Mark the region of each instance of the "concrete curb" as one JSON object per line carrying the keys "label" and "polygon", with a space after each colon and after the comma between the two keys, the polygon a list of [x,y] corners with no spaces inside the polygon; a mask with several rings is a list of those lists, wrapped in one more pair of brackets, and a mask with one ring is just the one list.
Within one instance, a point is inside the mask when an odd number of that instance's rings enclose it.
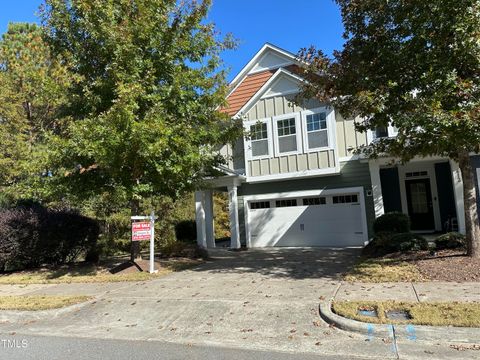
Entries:
{"label": "concrete curb", "polygon": [[480,342],[480,328],[458,327],[448,326],[450,327],[444,327],[404,324],[400,325],[367,323],[342,317],[336,314],[331,310],[332,300],[321,303],[319,307],[320,316],[325,321],[340,329],[363,334],[373,337],[379,337],[383,338],[390,337],[394,337],[397,339],[415,341],[440,341],[457,342],[476,343]]}
{"label": "concrete curb", "polygon": [[328,323],[340,329],[348,331],[355,332],[370,336],[380,337],[382,338],[393,337],[393,325],[379,324],[367,323],[349,319],[338,315],[334,313],[331,309],[331,301],[325,301],[320,304],[319,308],[319,312],[322,319]]}

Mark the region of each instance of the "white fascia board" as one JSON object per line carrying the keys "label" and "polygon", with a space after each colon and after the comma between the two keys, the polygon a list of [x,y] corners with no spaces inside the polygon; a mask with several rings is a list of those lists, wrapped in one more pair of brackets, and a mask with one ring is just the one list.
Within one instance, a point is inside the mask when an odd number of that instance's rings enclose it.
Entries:
{"label": "white fascia board", "polygon": [[[388,156],[380,157],[373,159],[369,158],[365,156],[360,158],[361,163],[376,162],[381,166],[402,165],[400,159]],[[426,156],[424,157],[420,156],[416,156],[407,162],[409,164],[413,163],[435,161],[448,161],[449,159],[448,157],[433,155],[435,156]]]}
{"label": "white fascia board", "polygon": [[249,110],[265,93],[282,74],[289,76],[299,82],[305,82],[305,80],[289,71],[282,68],[279,68],[274,74],[252,97],[233,117],[238,118]]}
{"label": "white fascia board", "polygon": [[204,179],[204,181],[208,188],[224,187],[229,186],[239,186],[246,181],[246,177],[242,175],[229,175],[221,177]]}
{"label": "white fascia board", "polygon": [[[273,51],[277,53],[290,59],[292,63],[301,63],[297,60],[295,55],[287,51],[269,43],[265,43],[262,47],[254,56],[240,71],[230,83],[230,86],[233,86],[232,90],[229,92],[228,96],[236,89],[240,82],[245,76],[249,74],[250,71],[259,59],[269,50]],[[279,66],[283,66],[280,63]]]}
{"label": "white fascia board", "polygon": [[331,176],[340,175],[340,166],[335,166],[337,167],[311,170],[306,170],[298,172],[294,172],[279,174],[268,175],[258,176],[248,176],[247,174],[246,182],[249,183],[272,182],[284,180],[292,180],[312,177],[327,176]]}

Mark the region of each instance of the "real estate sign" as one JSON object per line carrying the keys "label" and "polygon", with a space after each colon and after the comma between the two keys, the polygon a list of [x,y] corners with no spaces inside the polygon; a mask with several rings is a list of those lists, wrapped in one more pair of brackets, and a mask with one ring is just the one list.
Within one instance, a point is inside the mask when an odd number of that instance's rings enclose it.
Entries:
{"label": "real estate sign", "polygon": [[132,241],[139,241],[150,240],[151,236],[151,222],[133,222],[132,225]]}

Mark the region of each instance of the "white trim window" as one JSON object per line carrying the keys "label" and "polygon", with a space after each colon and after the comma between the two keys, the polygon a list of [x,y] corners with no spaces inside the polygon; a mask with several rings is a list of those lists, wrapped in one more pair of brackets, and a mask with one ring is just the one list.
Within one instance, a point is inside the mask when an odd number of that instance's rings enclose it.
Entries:
{"label": "white trim window", "polygon": [[396,137],[398,134],[398,129],[391,125],[387,125],[389,126],[379,126],[374,129],[371,129],[367,130],[367,138],[369,143],[376,140],[384,138],[389,138]]}
{"label": "white trim window", "polygon": [[327,124],[326,114],[327,113],[323,112],[306,115],[306,145],[308,149],[329,147]]}
{"label": "white trim window", "polygon": [[334,120],[333,110],[325,108],[320,108],[312,110],[307,110],[302,112],[303,130],[303,137],[305,152],[309,152],[318,151],[324,149],[330,149],[335,147],[333,135],[334,133],[332,129],[335,123]]}
{"label": "white trim window", "polygon": [[301,137],[301,128],[299,122],[299,114],[297,113],[274,117],[273,118],[275,137],[275,150],[276,156],[282,156],[300,153],[302,148]]}
{"label": "white trim window", "polygon": [[271,134],[271,125],[270,118],[257,121],[250,121],[245,123],[245,128],[249,135],[249,139],[246,140],[247,146],[247,155],[248,159],[259,159],[268,158],[273,155],[272,147]]}
{"label": "white trim window", "polygon": [[257,123],[250,126],[251,141],[251,145],[252,157],[266,156],[269,155],[268,136],[268,128],[267,123],[263,122],[264,123]]}

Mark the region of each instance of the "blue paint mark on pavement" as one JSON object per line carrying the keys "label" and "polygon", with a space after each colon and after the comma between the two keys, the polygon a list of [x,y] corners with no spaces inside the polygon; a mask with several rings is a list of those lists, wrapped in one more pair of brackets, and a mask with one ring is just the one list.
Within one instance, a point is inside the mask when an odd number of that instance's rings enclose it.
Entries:
{"label": "blue paint mark on pavement", "polygon": [[407,339],[409,340],[416,341],[417,339],[415,328],[413,325],[407,325],[406,327],[407,335]]}
{"label": "blue paint mark on pavement", "polygon": [[367,324],[367,329],[368,339],[371,341],[373,337],[374,331],[374,326],[371,324]]}

